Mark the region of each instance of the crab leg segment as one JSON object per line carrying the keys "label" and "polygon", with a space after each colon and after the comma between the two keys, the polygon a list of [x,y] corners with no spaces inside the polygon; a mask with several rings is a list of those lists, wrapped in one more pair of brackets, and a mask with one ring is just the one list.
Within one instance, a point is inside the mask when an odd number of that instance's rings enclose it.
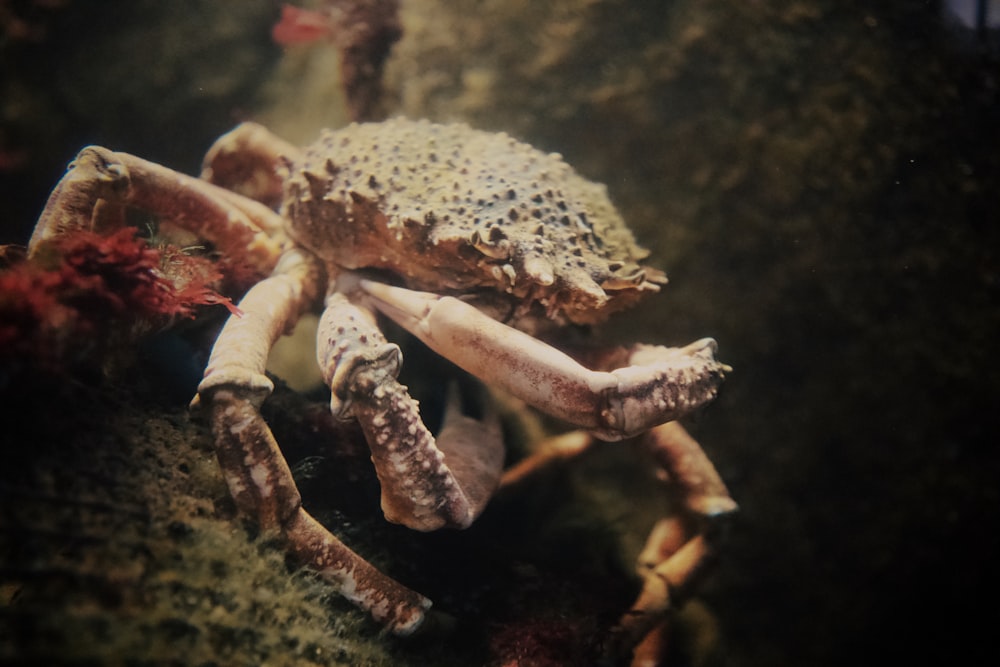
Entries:
{"label": "crab leg segment", "polygon": [[683,348],[659,348],[658,358],[647,364],[606,371],[590,371],[567,355],[526,334],[494,320],[458,299],[405,289],[362,279],[359,285],[371,298],[377,308],[426,343],[429,347],[470,373],[515,395],[550,414],[590,430],[601,439],[617,440],[643,432],[656,425],[684,415],[713,399],[728,367],[714,360],[715,340],[703,339]]}
{"label": "crab leg segment", "polygon": [[277,137],[260,124],[245,121],[217,139],[205,156],[201,178],[221,187],[263,203],[272,208],[277,208],[282,199],[283,181],[280,166],[284,161],[298,159],[299,148]]}
{"label": "crab leg segment", "polygon": [[431,602],[378,571],[328,531],[304,510],[294,480],[273,436],[258,408],[274,387],[263,371],[271,345],[314,302],[321,272],[313,259],[294,250],[283,257],[274,276],[255,285],[239,304],[243,317],[231,316],[216,342],[196,400],[208,407],[219,462],[238,511],[257,520],[263,530],[280,533],[299,560],[313,567],[346,597],[397,634],[411,634],[422,622]]}
{"label": "crab leg segment", "polygon": [[[710,560],[710,552],[705,536],[698,535],[683,543],[677,550],[666,555],[661,562],[644,573],[642,590],[630,610],[623,615],[610,637],[608,652],[615,656],[627,655],[634,650],[638,653],[641,642],[652,632],[665,630],[664,624],[668,622],[669,613],[678,608],[685,598],[697,585],[699,578]],[[650,536],[651,540],[665,537],[662,533],[669,533],[680,529],[669,520],[665,520],[656,526]],[[676,536],[666,536],[667,541],[676,541]],[[647,549],[652,547],[647,543]]]}
{"label": "crab leg segment", "polygon": [[382,508],[388,520],[419,530],[433,530],[443,526],[467,527],[480,513],[499,482],[503,457],[502,439],[498,419],[488,412],[482,422],[463,416],[458,408],[455,394],[451,394],[442,429],[436,441],[421,420],[416,402],[396,379],[401,359],[398,347],[387,342],[376,325],[373,312],[350,301],[343,293],[329,295],[318,333],[319,363],[332,392],[331,407],[335,414],[353,413],[365,432],[382,489]]}
{"label": "crab leg segment", "polygon": [[686,509],[694,515],[702,517],[715,517],[734,512],[737,506],[716,469],[697,441],[678,422],[670,422],[653,429],[643,440],[662,470],[666,472],[676,495],[680,497]]}

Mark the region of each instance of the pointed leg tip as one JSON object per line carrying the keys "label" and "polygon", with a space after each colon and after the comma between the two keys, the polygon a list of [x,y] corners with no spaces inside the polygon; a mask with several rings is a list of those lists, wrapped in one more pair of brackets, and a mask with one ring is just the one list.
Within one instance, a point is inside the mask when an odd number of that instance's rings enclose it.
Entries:
{"label": "pointed leg tip", "polygon": [[712,518],[719,517],[736,512],[739,508],[737,503],[731,498],[727,496],[704,496],[687,501],[690,510],[702,516]]}

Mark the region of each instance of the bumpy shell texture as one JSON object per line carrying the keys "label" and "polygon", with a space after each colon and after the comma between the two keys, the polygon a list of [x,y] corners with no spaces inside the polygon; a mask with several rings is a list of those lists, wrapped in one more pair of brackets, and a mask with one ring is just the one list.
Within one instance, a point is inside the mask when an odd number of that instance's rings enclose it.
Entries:
{"label": "bumpy shell texture", "polygon": [[639,246],[608,198],[605,186],[582,179],[559,155],[544,153],[505,134],[474,130],[465,125],[397,119],[380,123],[358,124],[325,133],[290,166],[283,209],[297,241],[337,268],[389,270],[408,287],[444,294],[459,294],[505,304],[511,319],[543,314],[550,319],[583,324],[599,322],[665,282],[663,273],[638,264],[649,253]]}

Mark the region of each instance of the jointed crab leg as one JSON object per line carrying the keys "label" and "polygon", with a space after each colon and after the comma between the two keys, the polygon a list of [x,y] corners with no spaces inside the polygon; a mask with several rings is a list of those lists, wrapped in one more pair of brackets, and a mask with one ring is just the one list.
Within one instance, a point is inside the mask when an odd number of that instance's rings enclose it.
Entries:
{"label": "jointed crab leg", "polygon": [[[698,444],[678,422],[671,422],[653,428],[638,440],[650,452],[670,484],[671,495],[676,496],[680,513],[660,520],[654,525],[637,560],[637,570],[643,581],[641,593],[613,630],[606,646],[607,657],[616,664],[630,658],[633,666],[659,664],[671,622],[671,615],[692,591],[711,560],[711,526],[717,518],[736,511],[737,507],[717,472]],[[506,471],[502,479],[501,490],[509,490],[549,467],[579,456],[594,444],[594,436],[582,431],[574,431],[554,437],[541,444],[538,451]],[[641,345],[640,357],[649,352]],[[635,356],[626,352],[625,359]]]}
{"label": "jointed crab leg", "polygon": [[282,251],[280,217],[267,207],[248,199],[235,196],[227,190],[126,153],[116,152],[96,145],[81,150],[60,182],[53,191],[29,241],[29,250],[34,250],[41,241],[75,229],[107,230],[123,224],[125,207],[132,207],[156,213],[215,245],[228,268],[225,272],[231,282],[243,288],[270,273]]}
{"label": "jointed crab leg", "polygon": [[396,378],[400,362],[399,347],[387,342],[378,328],[372,311],[353,302],[344,294],[336,292],[330,295],[319,327],[317,348],[320,365],[332,393],[331,406],[335,414],[353,413],[365,432],[382,489],[382,508],[387,519],[420,530],[432,530],[443,526],[466,527],[477,517],[498,485],[503,461],[503,444],[498,419],[488,411],[481,422],[461,415],[453,391],[445,417],[443,427],[436,440],[423,424],[416,403]]}
{"label": "jointed crab leg", "polygon": [[623,615],[613,633],[611,653],[626,653],[635,647],[635,658],[632,664],[655,664],[655,660],[641,661],[642,652],[661,650],[670,621],[670,613],[679,606],[698,584],[712,557],[712,529],[718,519],[738,509],[721,478],[699,445],[679,423],[671,422],[654,428],[642,437],[642,441],[669,479],[671,492],[676,496],[683,511],[678,515],[662,519],[654,526],[638,559],[637,568],[643,579],[642,590],[630,610]]}
{"label": "jointed crab leg", "polygon": [[[685,542],[676,551],[667,553],[657,565],[644,572],[642,590],[630,609],[623,615],[612,632],[607,651],[610,655],[617,657],[632,655],[632,664],[659,664],[657,655],[644,662],[639,656],[646,652],[662,651],[670,623],[670,614],[680,606],[697,584],[699,577],[710,561],[710,552],[706,536],[698,534]],[[650,543],[661,537],[661,533],[679,530],[677,526],[663,526],[671,520],[663,520],[650,535]],[[671,536],[668,541],[676,541]],[[652,643],[649,647],[642,645]]]}
{"label": "jointed crab leg", "polygon": [[659,354],[650,363],[607,371],[590,371],[567,355],[526,334],[494,320],[458,299],[395,287],[363,279],[359,285],[371,298],[376,307],[419,338],[437,352],[472,374],[500,387],[548,413],[587,429],[603,439],[615,440],[641,433],[651,427],[680,417],[713,399],[728,367],[714,360],[715,342],[711,339],[702,339],[683,348],[657,348]]}
{"label": "jointed crab leg", "polygon": [[277,531],[301,561],[314,567],[346,597],[398,634],[408,634],[420,625],[431,602],[378,571],[329,532],[305,511],[289,469],[258,409],[273,387],[263,370],[271,345],[315,301],[319,268],[311,257],[293,250],[283,257],[274,275],[253,287],[240,303],[243,317],[231,317],[216,342],[204,380],[199,387],[199,399],[209,407],[219,462],[239,512],[258,520],[263,530]]}
{"label": "jointed crab leg", "polygon": [[263,203],[276,209],[281,202],[284,179],[278,166],[284,161],[295,160],[301,152],[300,148],[281,139],[259,124],[245,121],[219,138],[208,151],[204,160],[201,178],[221,187]]}

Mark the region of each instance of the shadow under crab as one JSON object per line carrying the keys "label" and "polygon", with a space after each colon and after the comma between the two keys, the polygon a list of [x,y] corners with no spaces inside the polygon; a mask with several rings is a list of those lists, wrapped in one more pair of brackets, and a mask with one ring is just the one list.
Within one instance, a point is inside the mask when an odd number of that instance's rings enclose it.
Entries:
{"label": "shadow under crab", "polygon": [[[662,622],[675,596],[690,586],[708,556],[703,523],[736,508],[711,463],[676,421],[712,399],[728,367],[714,360],[715,342],[707,338],[682,348],[640,345],[569,355],[538,339],[560,325],[597,323],[658,289],[665,276],[639,263],[645,256],[607,198],[605,188],[580,178],[558,155],[547,155],[504,135],[401,119],[329,132],[310,148],[301,151],[249,123],[221,138],[209,154],[203,180],[187,177],[130,155],[96,147],[85,148],[49,200],[31,244],[79,227],[115,228],[129,206],[146,209],[216,245],[231,282],[253,284],[217,339],[196,399],[210,416],[219,461],[237,510],[283,538],[289,551],[332,583],[340,593],[398,634],[410,634],[423,623],[431,601],[373,568],[305,510],[290,471],[259,409],[274,387],[263,371],[271,346],[305,312],[324,303],[316,350],[335,417],[357,420],[370,447],[386,519],[419,530],[470,526],[500,485],[514,485],[555,460],[577,456],[597,438],[613,441],[637,435],[676,488],[685,517],[659,523],[641,557],[644,590],[607,642],[611,655],[626,655]],[[465,371],[549,414],[588,431],[563,439],[504,474],[500,423],[488,405],[469,417],[453,392],[437,435],[425,428],[415,402],[397,378],[402,359],[398,346],[385,340],[377,316],[385,315]],[[271,210],[281,195],[281,216]]]}

